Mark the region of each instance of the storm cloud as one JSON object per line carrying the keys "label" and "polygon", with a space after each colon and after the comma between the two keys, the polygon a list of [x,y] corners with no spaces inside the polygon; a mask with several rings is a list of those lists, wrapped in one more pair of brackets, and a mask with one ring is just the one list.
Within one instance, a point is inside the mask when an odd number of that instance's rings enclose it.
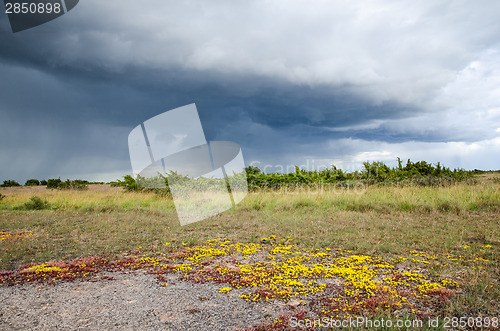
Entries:
{"label": "storm cloud", "polygon": [[208,140],[231,140],[241,145],[247,164],[255,161],[264,164],[332,164],[355,168],[368,159],[394,162],[396,157],[440,161],[451,167],[500,168],[500,134],[500,3],[488,1],[398,1],[372,1],[349,3],[342,1],[151,1],[85,0],[61,18],[25,31],[12,34],[6,15],[0,14],[0,178],[23,181],[29,178],[66,177],[110,180],[130,172],[127,143],[128,132],[141,122],[164,111],[195,102]]}

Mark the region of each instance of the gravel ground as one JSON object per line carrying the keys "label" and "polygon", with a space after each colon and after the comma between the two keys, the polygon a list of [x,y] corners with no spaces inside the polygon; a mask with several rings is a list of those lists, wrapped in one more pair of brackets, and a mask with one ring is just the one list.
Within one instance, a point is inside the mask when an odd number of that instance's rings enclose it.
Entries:
{"label": "gravel ground", "polygon": [[244,291],[236,289],[226,293],[217,293],[225,284],[195,284],[180,280],[174,275],[167,276],[169,286],[165,287],[160,286],[153,275],[147,274],[143,271],[136,271],[132,273],[102,273],[114,279],[108,280],[67,282],[54,285],[42,284],[30,284],[11,286],[0,286],[0,330],[72,330],[76,329],[95,330],[109,329],[130,330],[228,330],[243,329],[278,316],[279,312],[285,310],[285,305],[277,303],[264,303],[248,302],[238,297]]}

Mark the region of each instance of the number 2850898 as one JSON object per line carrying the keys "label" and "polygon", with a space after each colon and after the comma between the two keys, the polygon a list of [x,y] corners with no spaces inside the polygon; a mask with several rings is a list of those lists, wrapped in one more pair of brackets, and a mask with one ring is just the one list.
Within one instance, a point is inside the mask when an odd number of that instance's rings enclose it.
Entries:
{"label": "number 2850898", "polygon": [[8,2],[5,3],[6,9],[6,14],[49,14],[54,13],[58,14],[62,12],[61,3],[57,2],[58,3],[32,3]]}

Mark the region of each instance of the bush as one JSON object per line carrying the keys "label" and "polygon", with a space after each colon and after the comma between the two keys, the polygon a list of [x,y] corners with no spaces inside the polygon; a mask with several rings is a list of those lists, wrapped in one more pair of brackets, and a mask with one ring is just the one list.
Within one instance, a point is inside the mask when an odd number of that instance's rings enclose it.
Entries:
{"label": "bush", "polygon": [[122,181],[118,179],[117,181],[113,182],[111,182],[111,186],[119,186],[123,187],[126,191],[139,191],[143,188],[139,186],[136,181],[132,176],[128,175],[125,175],[127,176],[123,176],[124,180]]}
{"label": "bush", "polygon": [[62,183],[61,179],[59,178],[57,179],[49,179],[46,184],[47,188],[54,189],[60,188],[59,187],[60,183]]}
{"label": "bush", "polygon": [[90,183],[86,180],[82,180],[78,179],[70,181],[69,178],[65,183],[68,185],[70,189],[83,190],[88,189],[88,185]]}
{"label": "bush", "polygon": [[48,201],[44,200],[37,196],[32,196],[29,201],[24,204],[20,209],[29,210],[41,210],[48,209],[50,208],[50,204]]}
{"label": "bush", "polygon": [[42,180],[41,182],[40,180],[40,185],[42,185],[46,186],[47,185],[47,181],[46,180]]}
{"label": "bush", "polygon": [[60,178],[56,179],[49,179],[47,182],[47,188],[52,189],[64,189],[83,190],[88,189],[88,181],[84,180],[74,180],[72,181],[68,179],[67,180],[63,182]]}
{"label": "bush", "polygon": [[[160,176],[152,178],[147,179],[139,176],[135,179],[129,175],[125,175],[123,181],[118,179],[110,183],[111,186],[115,187],[119,186],[123,187],[126,191],[131,192],[136,192],[140,191],[145,192],[154,192],[158,196],[162,198],[166,198],[171,199],[172,197],[171,192],[168,185],[168,182],[164,176]],[[175,179],[182,180],[182,176],[178,175]],[[172,175],[177,173],[171,173]]]}
{"label": "bush", "polygon": [[19,183],[14,180],[4,180],[2,185],[0,185],[2,187],[7,187],[22,186]]}
{"label": "bush", "polygon": [[36,179],[30,179],[26,181],[25,186],[38,186],[40,185],[40,181]]}

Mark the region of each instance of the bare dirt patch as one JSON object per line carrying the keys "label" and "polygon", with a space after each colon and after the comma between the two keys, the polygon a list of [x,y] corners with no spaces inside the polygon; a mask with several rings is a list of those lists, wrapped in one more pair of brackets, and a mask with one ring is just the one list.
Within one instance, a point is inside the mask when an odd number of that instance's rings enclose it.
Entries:
{"label": "bare dirt patch", "polygon": [[222,285],[209,283],[197,284],[180,280],[174,275],[167,275],[168,286],[162,288],[153,275],[147,274],[143,269],[132,272],[107,272],[106,276],[112,278],[95,282],[83,281],[68,282],[53,284],[29,284],[0,287],[0,328],[7,330],[23,330],[108,329],[133,330],[143,329],[152,330],[227,330],[244,329],[267,320],[274,319],[284,309],[284,305],[256,302],[248,302],[238,297],[240,290],[234,290],[228,293],[217,293]]}

